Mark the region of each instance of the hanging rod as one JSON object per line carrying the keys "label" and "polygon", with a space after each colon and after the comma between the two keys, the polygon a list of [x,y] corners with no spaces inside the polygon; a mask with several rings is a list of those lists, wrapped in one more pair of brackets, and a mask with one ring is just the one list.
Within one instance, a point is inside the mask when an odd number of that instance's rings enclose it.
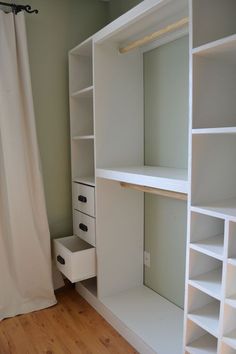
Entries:
{"label": "hanging rod", "polygon": [[145,36],[144,37],[129,43],[129,44],[123,47],[119,48],[119,52],[123,54],[128,52],[139,47],[157,39],[165,34],[178,29],[187,25],[189,21],[189,17],[185,17],[178,21],[159,30]]}
{"label": "hanging rod", "polygon": [[24,11],[26,11],[28,13],[34,13],[38,14],[39,11],[36,9],[32,10],[30,5],[19,5],[12,3],[0,2],[0,5],[7,6],[7,7],[11,7],[13,13],[16,14],[23,10]]}
{"label": "hanging rod", "polygon": [[132,183],[120,182],[120,184],[122,187],[135,190],[153,194],[174,199],[185,201],[187,200],[187,194],[185,193],[177,192],[156,188],[145,186],[133,184]]}

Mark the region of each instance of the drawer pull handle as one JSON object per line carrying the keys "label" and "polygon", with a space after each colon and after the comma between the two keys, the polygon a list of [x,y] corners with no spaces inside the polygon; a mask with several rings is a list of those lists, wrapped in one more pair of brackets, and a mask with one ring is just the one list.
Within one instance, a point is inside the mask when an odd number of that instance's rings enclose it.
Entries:
{"label": "drawer pull handle", "polygon": [[81,195],[79,195],[78,198],[79,201],[83,203],[86,203],[87,202],[87,198],[85,196]]}
{"label": "drawer pull handle", "polygon": [[88,231],[88,227],[86,225],[82,223],[81,224],[80,222],[79,227],[82,231],[87,232]]}
{"label": "drawer pull handle", "polygon": [[57,258],[57,260],[60,264],[65,265],[65,260],[62,256],[58,255]]}

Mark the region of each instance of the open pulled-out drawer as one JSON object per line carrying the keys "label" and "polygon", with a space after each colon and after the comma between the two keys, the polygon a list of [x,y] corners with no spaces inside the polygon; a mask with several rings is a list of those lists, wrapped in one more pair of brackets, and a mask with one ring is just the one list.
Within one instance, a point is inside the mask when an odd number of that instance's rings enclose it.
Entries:
{"label": "open pulled-out drawer", "polygon": [[76,282],[84,280],[96,276],[96,261],[95,248],[83,240],[76,236],[71,236],[67,237],[61,238],[54,240],[54,255],[57,266],[60,271],[72,282]]}

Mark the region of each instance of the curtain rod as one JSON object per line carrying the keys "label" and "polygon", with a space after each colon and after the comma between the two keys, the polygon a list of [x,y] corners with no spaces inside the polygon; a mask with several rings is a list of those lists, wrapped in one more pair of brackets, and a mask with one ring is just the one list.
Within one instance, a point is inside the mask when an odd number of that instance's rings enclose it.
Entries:
{"label": "curtain rod", "polygon": [[0,5],[7,6],[7,7],[11,7],[13,13],[16,14],[21,11],[22,11],[22,10],[27,12],[28,13],[34,13],[38,14],[39,11],[36,9],[32,10],[30,5],[19,5],[12,3],[0,2]]}

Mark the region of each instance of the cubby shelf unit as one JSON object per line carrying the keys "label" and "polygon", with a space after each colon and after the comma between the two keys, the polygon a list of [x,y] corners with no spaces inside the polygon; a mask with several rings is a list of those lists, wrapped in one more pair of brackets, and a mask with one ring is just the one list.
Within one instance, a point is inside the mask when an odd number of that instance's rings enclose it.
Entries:
{"label": "cubby shelf unit", "polygon": [[[192,32],[190,56],[190,71],[191,75],[190,100],[192,104],[190,108],[191,139],[191,178],[190,183],[191,197],[189,201],[188,220],[189,230],[188,234],[185,312],[185,348],[187,352],[203,354],[213,353],[220,354],[233,354],[236,327],[235,316],[236,295],[234,261],[236,254],[236,238],[235,228],[236,214],[235,181],[236,176],[234,152],[236,128],[235,102],[235,95],[236,85],[233,77],[236,67],[236,27],[231,11],[236,11],[236,2],[229,0],[224,2],[211,0],[207,1],[191,0],[191,20]],[[194,328],[189,320],[193,321],[200,328]],[[192,350],[190,342],[197,343]],[[201,301],[206,304],[202,307],[198,307]],[[196,336],[196,341],[190,339],[191,335]]]}

